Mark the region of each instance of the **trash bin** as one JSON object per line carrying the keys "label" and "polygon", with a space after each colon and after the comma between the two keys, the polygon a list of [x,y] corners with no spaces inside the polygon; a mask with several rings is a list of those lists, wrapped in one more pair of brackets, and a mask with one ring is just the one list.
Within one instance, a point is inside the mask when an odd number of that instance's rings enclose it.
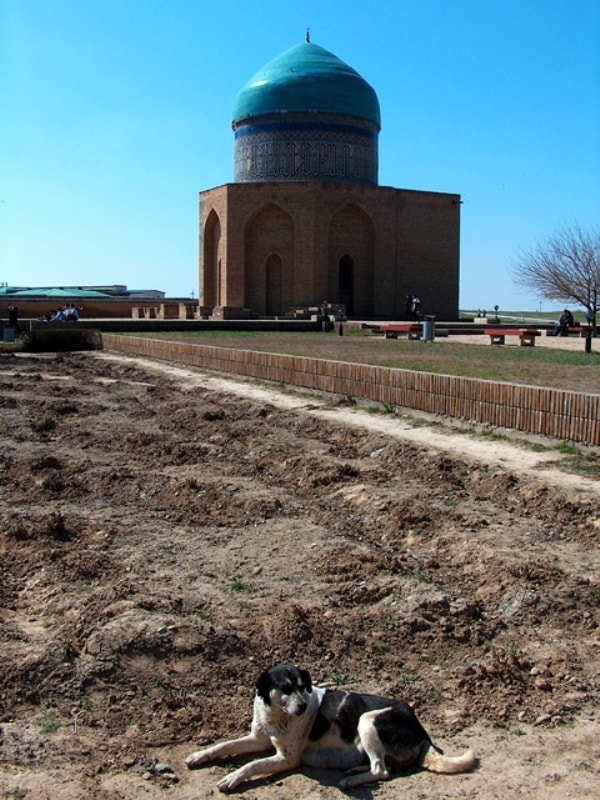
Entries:
{"label": "trash bin", "polygon": [[5,343],[15,343],[15,329],[11,327],[5,327],[3,334],[3,339]]}
{"label": "trash bin", "polygon": [[424,318],[422,332],[422,341],[433,341],[435,336],[435,316],[431,315],[426,315]]}

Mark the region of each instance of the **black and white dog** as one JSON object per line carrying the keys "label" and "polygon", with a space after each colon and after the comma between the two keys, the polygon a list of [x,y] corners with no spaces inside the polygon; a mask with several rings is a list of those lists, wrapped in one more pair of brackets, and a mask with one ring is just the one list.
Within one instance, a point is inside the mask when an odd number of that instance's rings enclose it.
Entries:
{"label": "black and white dog", "polygon": [[275,753],[250,762],[223,778],[217,785],[221,791],[228,792],[250,779],[271,776],[304,765],[328,769],[349,771],[339,784],[340,788],[349,789],[370,782],[388,779],[390,773],[415,766],[439,773],[460,773],[468,771],[475,765],[476,759],[471,749],[457,757],[447,757],[435,746],[410,707],[404,702],[366,694],[325,689],[313,685],[309,673],[292,665],[280,665],[262,673],[257,681],[250,735],[221,743],[193,753],[185,759],[189,769],[201,766],[218,759],[250,753],[266,753],[274,749]]}

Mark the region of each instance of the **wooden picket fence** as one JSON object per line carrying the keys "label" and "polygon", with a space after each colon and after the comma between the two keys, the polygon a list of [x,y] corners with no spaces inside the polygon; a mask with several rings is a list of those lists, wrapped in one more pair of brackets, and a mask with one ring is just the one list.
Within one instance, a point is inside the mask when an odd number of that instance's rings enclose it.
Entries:
{"label": "wooden picket fence", "polygon": [[600,446],[600,394],[587,394],[562,390],[353,363],[253,351],[158,339],[102,333],[104,349],[143,356],[328,393],[400,408],[412,409],[480,424],[506,428],[594,446]]}

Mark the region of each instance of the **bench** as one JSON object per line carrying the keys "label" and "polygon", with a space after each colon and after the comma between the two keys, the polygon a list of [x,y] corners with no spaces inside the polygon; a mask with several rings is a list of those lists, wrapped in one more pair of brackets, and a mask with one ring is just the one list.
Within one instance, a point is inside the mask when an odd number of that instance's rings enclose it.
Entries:
{"label": "bench", "polygon": [[384,335],[386,339],[391,338],[396,339],[399,334],[406,334],[408,339],[419,339],[422,334],[422,323],[408,323],[397,323],[381,326],[380,330]]}
{"label": "bench", "polygon": [[541,331],[533,329],[507,329],[500,328],[496,329],[485,329],[485,334],[489,336],[491,345],[505,345],[505,336],[518,336],[521,346],[535,346],[535,337],[541,336]]}
{"label": "bench", "polygon": [[[590,326],[583,325],[581,326],[575,325],[577,326],[569,326],[565,334],[557,334],[560,336],[565,336],[572,333],[579,335],[581,337],[586,337],[590,330]],[[552,336],[556,335],[553,330],[548,330],[546,335]]]}

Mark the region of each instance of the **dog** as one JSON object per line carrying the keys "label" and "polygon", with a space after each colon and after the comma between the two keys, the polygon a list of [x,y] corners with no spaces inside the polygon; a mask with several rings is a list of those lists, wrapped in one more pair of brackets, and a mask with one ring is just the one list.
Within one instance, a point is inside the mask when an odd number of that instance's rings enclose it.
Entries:
{"label": "dog", "polygon": [[477,763],[474,753],[468,749],[462,756],[447,757],[434,745],[409,705],[405,702],[367,694],[326,689],[313,685],[309,672],[289,664],[275,666],[259,675],[256,685],[251,732],[246,736],[217,744],[189,755],[184,761],[190,769],[205,765],[215,760],[245,754],[274,753],[254,760],[227,775],[217,784],[220,791],[229,792],[250,779],[270,777],[303,765],[327,769],[348,771],[339,784],[341,789],[350,789],[369,783],[388,779],[391,773],[417,766],[434,772],[450,774],[468,772]]}

